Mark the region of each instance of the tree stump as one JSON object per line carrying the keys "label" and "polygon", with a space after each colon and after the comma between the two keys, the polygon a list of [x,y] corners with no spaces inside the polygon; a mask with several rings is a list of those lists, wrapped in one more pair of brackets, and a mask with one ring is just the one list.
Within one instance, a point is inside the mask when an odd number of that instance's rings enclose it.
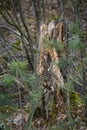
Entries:
{"label": "tree stump", "polygon": [[[43,86],[46,92],[47,95],[48,92],[50,96],[49,95],[46,99],[46,95],[44,96],[42,100],[43,104],[44,104],[43,107],[44,118],[48,118],[48,116],[46,110],[46,104],[48,104],[49,100],[49,98],[53,95],[55,104],[54,107],[55,105],[54,109],[58,108],[56,112],[57,112],[59,107],[59,110],[61,106],[62,108],[63,101],[61,97],[60,90],[60,89],[64,87],[64,80],[60,70],[56,64],[57,63],[59,62],[59,57],[57,52],[55,46],[52,46],[51,48],[51,43],[55,40],[57,45],[57,42],[63,41],[63,22],[62,22],[55,24],[55,20],[51,21],[48,25],[44,24],[43,23],[40,27],[39,45],[38,51],[39,51],[38,57],[37,70],[37,74],[39,75],[43,82]],[[44,46],[48,44],[49,44],[50,47]],[[46,116],[45,114],[46,112]],[[46,43],[47,42],[49,43]]]}

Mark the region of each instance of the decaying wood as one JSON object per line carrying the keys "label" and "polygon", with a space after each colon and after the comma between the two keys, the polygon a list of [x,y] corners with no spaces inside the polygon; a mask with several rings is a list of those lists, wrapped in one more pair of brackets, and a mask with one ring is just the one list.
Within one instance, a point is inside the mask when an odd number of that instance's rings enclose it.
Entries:
{"label": "decaying wood", "polygon": [[[45,38],[50,40],[50,41],[56,37],[57,42],[58,41],[62,41],[63,37],[62,39],[62,33],[63,23],[58,23],[60,24],[55,25],[54,21],[51,21],[48,25],[48,26],[44,24],[41,25],[40,29],[40,33],[39,48],[39,52],[38,61],[37,70],[37,74],[41,76],[39,77],[43,77],[47,79],[47,77],[51,76],[52,75],[56,75],[53,77],[57,77],[56,78],[56,83],[58,87],[59,88],[63,87],[64,83],[63,78],[61,74],[60,69],[59,70],[58,66],[55,65],[55,61],[56,62],[58,63],[59,59],[58,54],[56,51],[55,47],[49,48],[51,49],[47,48],[44,48],[43,45],[43,39]],[[55,36],[55,29],[58,29],[59,35],[57,36]],[[53,80],[52,79],[51,84],[50,88],[53,85],[53,89],[55,85],[54,86],[53,84]],[[49,73],[53,73],[51,74],[49,76]],[[53,78],[54,79],[55,81],[55,78]]]}
{"label": "decaying wood", "polygon": [[40,30],[39,45],[39,54],[38,59],[37,70],[37,74],[43,79],[44,83],[44,87],[54,93],[55,96],[53,96],[57,99],[53,99],[57,102],[59,102],[59,99],[58,98],[60,94],[60,88],[63,88],[64,86],[64,81],[61,73],[59,68],[58,67],[55,63],[56,61],[58,64],[59,59],[58,54],[55,47],[49,48],[51,49],[47,48],[44,48],[43,45],[44,44],[43,41],[44,38],[50,40],[51,43],[51,40],[55,40],[54,39],[58,41],[58,42],[63,41],[62,33],[63,29],[63,24],[62,22],[55,25],[55,21],[53,21],[55,20],[51,21],[48,25],[44,24],[41,25]]}

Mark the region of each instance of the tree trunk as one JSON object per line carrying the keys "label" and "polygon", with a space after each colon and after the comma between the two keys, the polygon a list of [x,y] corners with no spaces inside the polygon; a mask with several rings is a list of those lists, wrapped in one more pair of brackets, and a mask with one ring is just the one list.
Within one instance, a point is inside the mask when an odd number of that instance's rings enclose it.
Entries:
{"label": "tree trunk", "polygon": [[[64,82],[63,77],[57,64],[55,64],[59,62],[59,59],[58,54],[54,45],[52,46],[51,47],[52,43],[52,42],[56,42],[57,45],[59,43],[57,42],[62,42],[63,38],[62,39],[63,24],[61,21],[59,24],[55,24],[55,20],[51,21],[48,25],[44,24],[43,23],[40,27],[39,45],[39,49],[38,52],[39,50],[38,59],[37,70],[37,74],[40,76],[43,81],[43,85],[46,92],[47,93],[51,94],[52,95],[53,93],[54,100],[55,104],[54,102],[55,110],[57,105],[57,109],[56,113],[58,110],[58,108],[61,103],[61,108],[62,106],[61,102],[63,103],[62,99],[61,98],[60,89],[64,87]],[[46,107],[45,105],[47,101],[46,102],[46,97],[44,97],[42,103],[43,101],[43,110],[44,112],[42,113],[46,114]],[[48,116],[47,115],[43,116],[48,118]]]}

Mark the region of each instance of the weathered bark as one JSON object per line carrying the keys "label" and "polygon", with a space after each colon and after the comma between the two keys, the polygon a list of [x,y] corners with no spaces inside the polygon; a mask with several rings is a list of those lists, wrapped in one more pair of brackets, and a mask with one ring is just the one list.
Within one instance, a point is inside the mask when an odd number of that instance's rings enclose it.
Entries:
{"label": "weathered bark", "polygon": [[[54,74],[55,76],[53,77],[56,77],[56,81],[58,81],[56,83],[58,87],[58,88],[63,87],[64,83],[63,82],[63,78],[61,74],[60,69],[54,64],[52,63],[57,62],[58,62],[59,58],[58,60],[58,55],[56,51],[55,47],[53,47],[49,49],[50,48],[45,48],[44,46],[43,39],[46,38],[50,40],[50,43],[53,38],[53,36],[52,32],[55,28],[55,24],[51,22],[53,22],[54,21],[50,22],[48,26],[44,24],[41,25],[40,37],[39,46],[39,54],[38,61],[37,70],[37,74],[41,76],[42,77],[46,78],[47,80],[47,77]],[[57,38],[59,38],[56,40],[60,40],[61,38],[60,39],[61,35],[61,31],[59,35]],[[53,82],[52,80],[50,85],[47,85],[49,86],[51,85],[52,87]],[[53,89],[54,87],[56,85],[53,85]],[[47,74],[48,76],[46,76]],[[51,73],[52,71],[52,74]]]}
{"label": "weathered bark", "polygon": [[[40,29],[39,46],[39,51],[38,49],[39,53],[38,58],[37,70],[37,74],[41,77],[43,81],[43,85],[45,89],[50,91],[50,93],[54,95],[54,100],[56,105],[61,104],[59,99],[60,97],[60,89],[64,87],[64,80],[60,70],[56,64],[56,61],[58,64],[59,60],[58,53],[57,54],[55,46],[48,48],[44,47],[44,42],[47,42],[43,40],[46,39],[47,39],[51,44],[52,40],[56,40],[58,42],[63,41],[62,30],[63,32],[63,22],[61,22],[57,24],[55,24],[55,21],[51,21],[48,25],[44,24],[41,25]],[[44,107],[44,115],[46,111]],[[44,102],[47,102],[45,101],[43,101],[43,103],[44,105]],[[44,99],[45,100],[45,96]],[[46,118],[46,115],[45,116]]]}

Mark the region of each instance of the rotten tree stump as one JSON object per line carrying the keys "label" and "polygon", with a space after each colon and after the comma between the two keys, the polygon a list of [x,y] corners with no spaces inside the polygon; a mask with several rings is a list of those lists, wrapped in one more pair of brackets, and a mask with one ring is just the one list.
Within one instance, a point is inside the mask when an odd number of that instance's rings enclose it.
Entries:
{"label": "rotten tree stump", "polygon": [[[43,107],[44,118],[48,118],[48,116],[46,110],[46,105],[48,102],[51,95],[53,94],[54,97],[55,107],[57,106],[57,109],[60,105],[61,104],[62,106],[63,101],[60,100],[62,100],[60,94],[60,89],[64,87],[64,80],[60,70],[56,64],[57,63],[59,62],[59,58],[58,53],[56,50],[55,46],[49,47],[51,48],[44,47],[44,43],[46,46],[46,39],[50,44],[52,41],[53,40],[58,41],[55,43],[63,41],[63,22],[62,22],[55,24],[55,20],[51,21],[48,25],[44,24],[43,23],[40,27],[39,45],[38,51],[39,51],[37,67],[37,73],[43,81],[43,86],[45,90],[45,92],[46,90],[48,94],[49,93],[50,97],[49,95],[46,99],[45,95],[42,99],[42,103],[44,104]],[[46,116],[45,114],[46,112]]]}

